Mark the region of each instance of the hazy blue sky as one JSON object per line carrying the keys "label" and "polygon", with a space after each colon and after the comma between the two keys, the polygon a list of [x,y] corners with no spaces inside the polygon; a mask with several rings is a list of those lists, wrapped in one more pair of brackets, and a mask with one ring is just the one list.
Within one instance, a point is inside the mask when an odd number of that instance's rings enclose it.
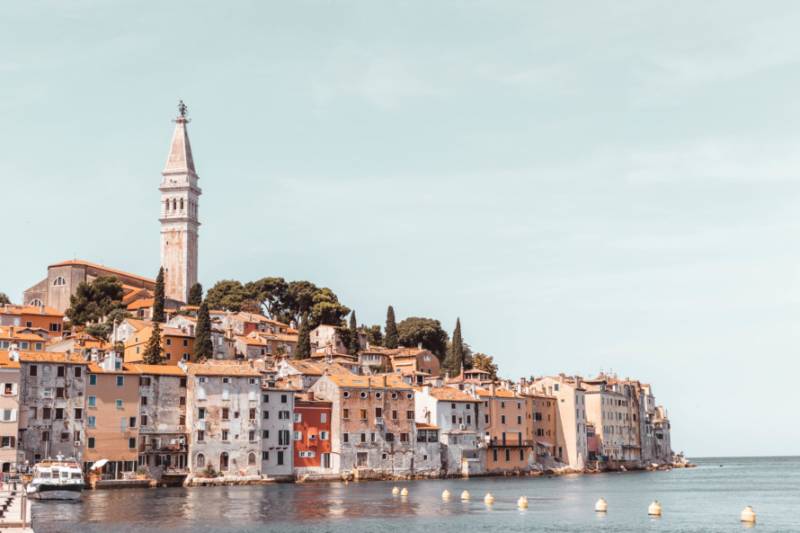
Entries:
{"label": "hazy blue sky", "polygon": [[251,279],[272,274],[331,286],[365,323],[383,322],[387,304],[393,304],[399,316],[436,316],[450,331],[460,315],[466,340],[477,350],[494,354],[507,376],[609,370],[650,382],[673,418],[673,445],[692,454],[800,454],[796,383],[800,368],[800,252],[797,245],[800,228],[800,5],[796,2],[429,2],[16,2],[0,6],[0,193],[4,233],[0,288],[15,298],[44,275],[47,264],[75,256],[154,276],[159,262],[158,189],[178,97],[189,104],[191,140],[204,194],[201,199],[200,278],[207,287],[220,278]]}

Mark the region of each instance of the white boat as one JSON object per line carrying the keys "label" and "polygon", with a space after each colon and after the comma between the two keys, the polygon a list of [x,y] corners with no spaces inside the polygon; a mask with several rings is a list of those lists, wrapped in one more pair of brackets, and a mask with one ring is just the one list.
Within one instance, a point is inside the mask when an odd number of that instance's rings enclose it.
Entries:
{"label": "white boat", "polygon": [[69,459],[65,460],[60,456],[55,460],[46,460],[36,464],[33,469],[33,477],[26,490],[29,497],[40,500],[80,500],[84,484],[83,474],[79,464],[75,460]]}

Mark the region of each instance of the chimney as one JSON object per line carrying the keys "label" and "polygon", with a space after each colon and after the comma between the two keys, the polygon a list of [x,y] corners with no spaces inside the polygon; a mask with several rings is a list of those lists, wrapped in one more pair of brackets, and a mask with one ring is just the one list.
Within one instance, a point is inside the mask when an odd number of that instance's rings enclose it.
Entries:
{"label": "chimney", "polygon": [[305,394],[307,394],[307,400],[310,401],[314,401],[314,393],[313,391],[309,391]]}
{"label": "chimney", "polygon": [[421,350],[423,349],[423,345],[422,342],[419,342],[417,348]]}

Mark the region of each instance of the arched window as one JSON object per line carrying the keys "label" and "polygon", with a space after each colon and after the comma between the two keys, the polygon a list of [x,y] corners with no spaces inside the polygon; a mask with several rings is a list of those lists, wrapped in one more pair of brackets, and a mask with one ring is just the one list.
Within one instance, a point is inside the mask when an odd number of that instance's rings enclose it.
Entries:
{"label": "arched window", "polygon": [[166,199],[165,202],[165,207],[166,211],[169,211],[170,207],[170,203],[169,199]]}
{"label": "arched window", "polygon": [[250,452],[248,456],[248,465],[250,466],[254,466],[256,463],[256,455],[254,452]]}
{"label": "arched window", "polygon": [[195,462],[196,468],[204,468],[205,466],[205,459],[204,454],[200,453],[198,453]]}
{"label": "arched window", "polygon": [[177,202],[175,198],[173,198],[172,201],[172,209],[175,210],[177,209]]}
{"label": "arched window", "polygon": [[66,285],[66,280],[62,277],[60,276],[56,278],[53,283],[54,286],[62,286]]}
{"label": "arched window", "polygon": [[39,307],[43,306],[43,302],[39,299],[38,298],[31,300],[29,303],[30,306],[34,306]]}
{"label": "arched window", "polygon": [[183,211],[184,209],[184,200],[182,197],[179,202],[180,206],[180,210]]}
{"label": "arched window", "polygon": [[227,471],[229,466],[229,460],[228,453],[223,451],[220,455],[220,471]]}

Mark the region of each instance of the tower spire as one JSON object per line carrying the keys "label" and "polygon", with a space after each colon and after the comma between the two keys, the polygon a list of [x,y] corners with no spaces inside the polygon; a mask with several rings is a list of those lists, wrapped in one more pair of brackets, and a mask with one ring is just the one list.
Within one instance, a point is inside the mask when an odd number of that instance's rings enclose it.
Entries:
{"label": "tower spire", "polygon": [[163,174],[181,174],[190,173],[196,175],[194,163],[186,125],[190,120],[187,116],[188,112],[188,108],[184,102],[180,100],[178,106],[178,116],[172,121],[176,124],[171,143],[169,153]]}

